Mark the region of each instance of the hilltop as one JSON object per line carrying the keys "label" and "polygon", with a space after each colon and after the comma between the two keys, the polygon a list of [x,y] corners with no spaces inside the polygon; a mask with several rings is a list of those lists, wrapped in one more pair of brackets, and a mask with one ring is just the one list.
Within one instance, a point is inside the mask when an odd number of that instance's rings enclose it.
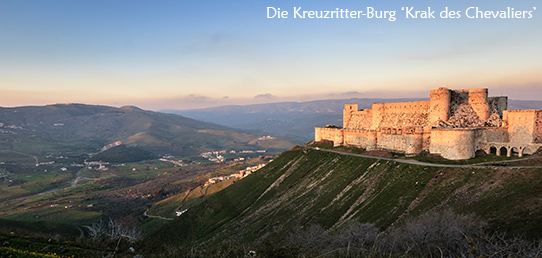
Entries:
{"label": "hilltop", "polygon": [[79,155],[83,153],[95,153],[107,145],[120,141],[125,145],[139,148],[157,155],[170,154],[180,156],[197,155],[204,151],[224,149],[245,149],[254,150],[262,148],[279,151],[289,148],[293,145],[288,140],[276,139],[272,141],[261,141],[257,139],[263,136],[262,132],[235,129],[211,123],[196,120],[178,115],[148,111],[132,106],[128,106],[119,108],[104,106],[77,104],[54,104],[56,105],[19,107],[13,108],[0,108],[0,150],[12,153],[23,153],[27,155],[37,156],[41,160],[49,153],[62,153],[72,155]]}

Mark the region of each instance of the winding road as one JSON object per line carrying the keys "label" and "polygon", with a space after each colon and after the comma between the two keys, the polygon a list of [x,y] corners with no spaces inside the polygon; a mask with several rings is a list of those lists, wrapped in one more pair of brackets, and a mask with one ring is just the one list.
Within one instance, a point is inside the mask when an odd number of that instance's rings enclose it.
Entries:
{"label": "winding road", "polygon": [[[483,164],[491,164],[496,162],[487,162],[475,164],[465,165],[442,164],[423,162],[415,160],[410,159],[388,158],[383,157],[360,154],[349,153],[332,150],[315,147],[305,146],[303,147],[315,150],[335,153],[345,155],[354,156],[373,159],[377,159],[396,162],[401,163],[424,166],[435,167],[460,168],[475,168],[479,169],[488,168],[494,168],[497,166],[485,165]],[[542,166],[506,166],[506,168],[542,168]],[[504,161],[506,162],[518,161],[532,159],[530,158],[524,158],[523,159],[509,160]]]}
{"label": "winding road", "polygon": [[168,218],[160,216],[150,215],[147,214],[148,210],[148,209],[144,212],[144,216],[146,216],[150,218],[156,218],[166,220],[174,220],[174,218]]}

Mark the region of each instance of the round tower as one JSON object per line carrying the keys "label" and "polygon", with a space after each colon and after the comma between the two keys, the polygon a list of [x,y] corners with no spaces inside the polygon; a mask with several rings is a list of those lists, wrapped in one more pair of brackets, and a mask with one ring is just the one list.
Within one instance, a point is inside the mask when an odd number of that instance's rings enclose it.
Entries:
{"label": "round tower", "polygon": [[488,94],[488,90],[487,88],[485,89],[469,89],[469,103],[478,116],[483,120],[487,120],[489,117],[489,111]]}
{"label": "round tower", "polygon": [[442,88],[431,90],[430,95],[430,113],[429,118],[432,126],[438,126],[438,120],[447,121],[449,118],[450,111],[451,93],[450,89],[440,87]]}

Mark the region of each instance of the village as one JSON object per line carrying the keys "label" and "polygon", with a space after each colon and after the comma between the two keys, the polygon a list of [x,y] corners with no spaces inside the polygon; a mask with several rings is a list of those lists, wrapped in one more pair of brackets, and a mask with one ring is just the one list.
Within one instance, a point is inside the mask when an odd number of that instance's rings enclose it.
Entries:
{"label": "village", "polygon": [[[243,150],[239,151],[231,150],[230,151],[226,150],[220,150],[218,151],[212,151],[201,153],[200,156],[212,162],[220,163],[226,161],[225,154],[229,154],[234,156],[237,154],[252,154],[256,153],[257,154],[266,153],[266,150]],[[241,161],[245,159],[244,157],[237,157],[239,158],[234,158],[234,161]]]}
{"label": "village", "polygon": [[[259,165],[247,167],[245,169],[241,170],[237,173],[226,176],[221,176],[208,179],[208,180],[204,185],[204,187],[224,181],[232,179],[241,179],[264,167],[267,164],[259,164]],[[270,160],[269,162],[273,161],[274,160]]]}

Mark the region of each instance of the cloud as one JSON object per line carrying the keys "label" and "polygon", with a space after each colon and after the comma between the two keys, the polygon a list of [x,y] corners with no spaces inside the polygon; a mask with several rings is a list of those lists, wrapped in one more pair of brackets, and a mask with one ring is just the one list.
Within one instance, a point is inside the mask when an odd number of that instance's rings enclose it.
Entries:
{"label": "cloud", "polygon": [[264,94],[259,94],[254,97],[256,99],[269,99],[276,98],[276,96],[275,96],[270,93],[266,93]]}
{"label": "cloud", "polygon": [[205,96],[198,95],[192,94],[190,94],[185,97],[181,97],[180,100],[191,102],[197,102],[204,101],[204,102],[212,100],[210,99],[212,98]]}
{"label": "cloud", "polygon": [[429,90],[416,90],[404,91],[396,90],[398,91],[384,90],[371,90],[362,92],[358,91],[351,91],[338,93],[323,94],[315,98],[324,99],[338,99],[359,98],[429,98]]}

